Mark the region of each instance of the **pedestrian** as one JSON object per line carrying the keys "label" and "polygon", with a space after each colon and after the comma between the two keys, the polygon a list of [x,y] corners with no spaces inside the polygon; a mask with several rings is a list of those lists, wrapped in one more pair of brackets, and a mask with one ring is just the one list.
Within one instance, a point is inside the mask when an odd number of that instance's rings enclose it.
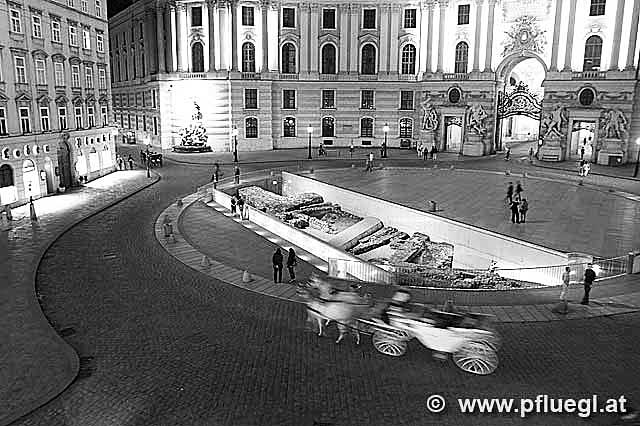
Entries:
{"label": "pedestrian", "polygon": [[534,151],[533,147],[530,147],[529,154],[529,161],[532,165],[533,163]]}
{"label": "pedestrian", "polygon": [[370,172],[374,171],[373,170],[374,159],[374,155],[372,151],[370,151],[368,158],[367,166],[367,170]]}
{"label": "pedestrian", "polygon": [[510,204],[511,213],[511,217],[512,223],[520,223],[519,216],[519,203],[517,200],[513,199]]}
{"label": "pedestrian", "polygon": [[218,162],[216,161],[214,164],[214,172],[215,182],[217,182],[219,181],[220,171],[220,167]]}
{"label": "pedestrian", "polygon": [[130,170],[133,170],[134,166],[134,161],[131,155],[129,155],[127,160],[129,164]]}
{"label": "pedestrian", "polygon": [[237,200],[235,195],[234,194],[231,198],[231,212],[232,216],[236,217],[236,212]]}
{"label": "pedestrian", "polygon": [[319,156],[323,156],[325,153],[324,146],[322,142],[321,142],[319,146]]}
{"label": "pedestrian", "polygon": [[244,211],[245,203],[244,199],[240,196],[238,196],[238,200],[237,202],[238,208],[240,215],[241,220],[244,219]]}
{"label": "pedestrian", "polygon": [[239,184],[240,182],[240,170],[238,166],[236,164],[234,174],[234,180],[235,184]]}
{"label": "pedestrian", "polygon": [[570,267],[566,266],[564,271],[562,275],[562,283],[560,297],[561,306],[560,307],[560,312],[566,314],[568,311],[568,295],[570,279]]}
{"label": "pedestrian", "polygon": [[589,305],[589,294],[593,283],[596,277],[596,272],[592,269],[592,265],[593,264],[589,263],[585,271],[584,276],[584,294],[583,298],[581,302],[582,305]]}
{"label": "pedestrian", "polygon": [[585,141],[584,143],[580,150],[581,160],[584,159],[585,149],[585,148],[584,144],[586,144],[586,139],[585,137]]}
{"label": "pedestrian", "polygon": [[290,282],[294,282],[296,278],[295,273],[295,268],[297,265],[297,258],[295,252],[293,248],[290,248],[288,254],[287,263],[287,267],[290,278]]}
{"label": "pedestrian", "polygon": [[579,163],[579,176],[581,176],[581,178],[584,174],[584,167],[585,161],[581,159]]}
{"label": "pedestrian", "polygon": [[523,192],[523,188],[519,180],[518,182],[517,180],[515,192],[517,201],[518,200],[521,200],[521,193]]}
{"label": "pedestrian", "polygon": [[590,163],[587,161],[586,160],[583,166],[583,176],[585,177],[589,174],[590,170]]}
{"label": "pedestrian", "polygon": [[509,203],[511,203],[513,200],[514,187],[512,182],[509,182],[509,184],[507,190],[507,197],[506,197]]}
{"label": "pedestrian", "polygon": [[526,198],[521,199],[520,210],[520,220],[521,224],[526,222],[526,217],[528,209],[528,202]]}
{"label": "pedestrian", "polygon": [[505,158],[504,156],[505,161],[509,161],[510,159],[510,148],[508,145],[506,148],[505,154]]}
{"label": "pedestrian", "polygon": [[352,140],[349,148],[350,158],[353,158],[353,155],[355,148],[353,144],[353,142]]}
{"label": "pedestrian", "polygon": [[417,150],[417,155],[418,159],[422,158],[423,156],[424,146],[422,142],[421,142],[416,146]]}
{"label": "pedestrian", "polygon": [[118,167],[118,168],[121,172],[124,168],[125,167],[123,158],[122,158],[119,154],[117,159]]}
{"label": "pedestrian", "polygon": [[281,252],[280,248],[277,248],[272,257],[272,262],[274,274],[273,276],[274,280],[274,283],[281,283],[282,281],[283,260],[283,256]]}
{"label": "pedestrian", "polygon": [[431,156],[432,160],[436,161],[437,159],[437,153],[438,151],[436,146],[435,143],[432,143],[431,150]]}

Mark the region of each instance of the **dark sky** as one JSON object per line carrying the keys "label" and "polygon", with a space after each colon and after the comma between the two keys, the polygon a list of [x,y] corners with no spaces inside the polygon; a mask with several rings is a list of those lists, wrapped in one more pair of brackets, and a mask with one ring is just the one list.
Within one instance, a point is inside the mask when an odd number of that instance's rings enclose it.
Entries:
{"label": "dark sky", "polygon": [[108,17],[111,17],[116,14],[130,5],[135,1],[133,0],[107,0]]}

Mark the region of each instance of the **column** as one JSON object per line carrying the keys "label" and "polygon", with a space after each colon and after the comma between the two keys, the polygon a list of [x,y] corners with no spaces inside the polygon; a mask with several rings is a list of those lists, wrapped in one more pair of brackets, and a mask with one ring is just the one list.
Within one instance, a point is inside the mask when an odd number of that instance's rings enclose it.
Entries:
{"label": "column", "polygon": [[310,5],[307,3],[302,3],[300,7],[300,32],[301,30],[300,39],[300,72],[308,73],[310,69],[310,60],[309,56],[310,50],[310,39],[309,41],[310,33]]}
{"label": "column", "polygon": [[144,32],[145,31],[144,37],[145,49],[144,55],[145,61],[145,71],[148,76],[158,71],[157,56],[152,53],[158,51],[157,37],[154,37],[154,19],[155,15],[152,10],[148,10],[145,14]]}
{"label": "column", "polygon": [[262,41],[261,40],[262,47],[262,65],[261,72],[265,73],[269,72],[269,35],[268,14],[269,6],[268,1],[264,0],[260,4],[261,9]]}
{"label": "column", "polygon": [[484,72],[492,72],[492,56],[494,25],[494,20],[495,8],[496,0],[488,0],[488,22],[487,29],[486,42],[485,63]]}
{"label": "column", "polygon": [[346,73],[348,70],[348,49],[350,29],[349,10],[348,4],[341,3],[338,7],[339,19],[339,46],[338,50],[339,60],[339,73]]}
{"label": "column", "polygon": [[176,57],[177,59],[177,46],[176,15],[176,11],[174,6],[170,6],[169,20],[169,24],[168,26],[169,32],[167,40],[169,40],[170,44],[167,52],[169,56],[168,61],[168,72],[175,72],[177,68]]}
{"label": "column", "polygon": [[432,53],[434,30],[433,20],[434,22],[434,7],[435,7],[433,3],[427,3],[428,13],[428,29],[427,38],[426,59],[426,72],[430,74],[433,70],[432,59],[433,56]]}
{"label": "column", "polygon": [[182,15],[185,10],[184,5],[177,4],[175,10],[173,14],[175,18],[175,56],[177,65],[176,72],[183,72],[183,63],[182,59],[183,57],[182,53],[184,41],[183,39],[182,22]]}
{"label": "column", "polygon": [[[618,0],[617,4],[616,13],[614,34],[613,41],[609,70],[613,70],[617,71],[619,68],[618,64],[619,60],[621,38],[625,0]],[[635,0],[634,3],[638,3]]]}
{"label": "column", "polygon": [[179,15],[180,21],[180,41],[181,45],[180,49],[183,68],[184,72],[185,71],[190,69],[188,58],[189,43],[188,38],[188,28],[187,9],[184,4],[181,11]]}
{"label": "column", "polygon": [[360,25],[359,23],[361,10],[360,5],[354,4],[350,4],[350,32],[349,55],[349,72],[358,74],[359,68],[359,50],[358,37],[360,29]]}
{"label": "column", "polygon": [[166,73],[165,51],[164,28],[164,17],[162,8],[156,8],[156,35],[157,49],[158,73]]}
{"label": "column", "polygon": [[219,26],[220,48],[220,68],[223,70],[229,70],[229,42],[228,9],[228,4],[223,2],[218,9],[219,15]]}
{"label": "column", "polygon": [[630,38],[625,69],[626,70],[633,70],[635,63],[635,58],[636,44],[638,32],[639,19],[640,11],[640,2],[635,1],[633,5],[632,17],[631,21],[630,32]]}
{"label": "column", "polygon": [[390,44],[389,61],[389,69],[391,73],[398,74],[398,66],[400,53],[399,52],[399,35],[400,13],[401,8],[397,5],[392,5],[390,14],[391,20]]}
{"label": "column", "polygon": [[319,8],[318,4],[311,4],[310,9],[311,9],[310,44],[310,72],[316,73],[319,71],[318,66],[318,47],[319,25]]}
{"label": "column", "polygon": [[575,17],[575,13],[577,0],[570,0],[569,19],[568,27],[567,32],[567,38],[565,56],[563,71],[572,71],[572,64],[573,42],[574,37]]}
{"label": "column", "polygon": [[280,15],[280,4],[273,1],[270,5],[270,9],[268,19],[268,27],[270,28],[269,35],[269,70],[273,71],[278,70],[279,64],[278,43],[279,45],[279,24],[281,20]]}
{"label": "column", "polygon": [[479,66],[480,47],[481,35],[481,31],[482,5],[484,0],[476,0],[476,10],[475,27],[474,50],[473,66],[472,70],[477,72],[480,70]]}
{"label": "column", "polygon": [[439,5],[440,7],[439,28],[438,51],[438,55],[437,72],[443,73],[443,59],[445,26],[446,22],[446,9],[449,3],[445,0],[441,0]]}
{"label": "column", "polygon": [[208,19],[208,38],[207,43],[209,50],[209,63],[208,72],[216,72],[215,57],[215,45],[217,25],[215,25],[215,9],[216,5],[215,2],[210,0],[206,4],[207,13]]}
{"label": "column", "polygon": [[391,5],[385,4],[380,6],[381,13],[380,17],[379,40],[379,49],[378,53],[379,65],[379,72],[384,73],[388,72],[390,68],[388,63],[392,60],[390,51],[391,47],[390,39],[391,35]]}
{"label": "column", "polygon": [[558,71],[558,65],[557,67],[558,57],[559,41],[561,29],[562,4],[562,0],[556,0],[554,27],[552,46],[552,51],[551,60],[550,71]]}
{"label": "column", "polygon": [[238,71],[238,43],[237,39],[238,35],[238,21],[237,12],[238,4],[236,0],[232,0],[231,5],[231,40],[232,67],[232,71]]}
{"label": "column", "polygon": [[427,49],[426,44],[427,30],[427,21],[426,17],[427,9],[424,4],[420,9],[420,19],[419,23],[420,33],[420,41],[418,49],[419,65],[418,70],[420,74],[426,72],[426,63]]}

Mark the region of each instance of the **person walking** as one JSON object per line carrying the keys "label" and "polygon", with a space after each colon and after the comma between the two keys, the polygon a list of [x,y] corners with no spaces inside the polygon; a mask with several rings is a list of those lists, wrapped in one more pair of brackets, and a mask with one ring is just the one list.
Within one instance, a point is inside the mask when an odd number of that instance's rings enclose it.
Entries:
{"label": "person walking", "polygon": [[584,158],[585,150],[586,141],[586,137],[583,142],[583,145],[580,150],[581,160],[585,159]]}
{"label": "person walking", "polygon": [[134,166],[134,161],[131,155],[129,155],[127,160],[129,164],[130,170],[133,170]]}
{"label": "person walking", "polygon": [[509,182],[509,184],[507,190],[507,194],[506,198],[510,204],[513,200],[514,187],[512,182]]}
{"label": "person walking", "polygon": [[283,258],[280,248],[277,248],[272,257],[272,261],[274,276],[273,274],[274,283],[281,283],[282,281]]}
{"label": "person walking", "polygon": [[534,151],[533,147],[530,147],[529,154],[529,160],[530,164],[533,164]]}
{"label": "person walking", "polygon": [[352,140],[349,148],[350,158],[353,158],[353,156],[355,148],[353,144],[353,142]]}
{"label": "person walking", "polygon": [[372,151],[369,154],[368,158],[367,169],[370,172],[374,171],[373,170],[374,159],[374,155]]}
{"label": "person walking", "polygon": [[423,158],[424,145],[421,141],[417,146],[417,155],[418,159]]}
{"label": "person walking", "polygon": [[219,163],[216,161],[214,164],[214,172],[212,176],[212,180],[217,183],[219,181],[220,169]]}
{"label": "person walking", "polygon": [[590,170],[590,163],[587,161],[586,160],[583,166],[583,176],[585,177],[589,174]]}
{"label": "person walking", "polygon": [[119,154],[117,160],[118,165],[118,169],[121,171],[125,168],[124,161],[123,159]]}
{"label": "person walking", "polygon": [[231,198],[231,213],[235,218],[237,210],[236,211],[237,201],[235,194]]}
{"label": "person walking", "polygon": [[517,200],[521,200],[521,193],[523,192],[523,188],[520,182],[521,181],[517,181],[515,191],[516,198]]}
{"label": "person walking", "polygon": [[521,224],[526,222],[526,217],[529,206],[528,207],[528,202],[526,198],[521,199],[520,208],[520,220]]}
{"label": "person walking", "polygon": [[509,161],[510,159],[510,147],[507,146],[506,149],[505,154],[505,158],[504,156],[505,161]]}
{"label": "person walking", "polygon": [[585,271],[584,276],[584,294],[583,298],[581,302],[582,305],[589,305],[589,294],[593,283],[596,277],[596,272],[592,269],[592,265],[593,264],[589,263]]}
{"label": "person walking", "polygon": [[519,203],[517,200],[513,199],[510,203],[511,217],[512,223],[520,223],[519,214]]}
{"label": "person walking", "polygon": [[296,278],[295,272],[295,268],[297,265],[297,258],[295,252],[293,248],[290,248],[288,254],[287,262],[286,264],[287,268],[290,278],[290,283],[294,282]]}
{"label": "person walking", "polygon": [[241,195],[240,197],[239,195],[237,203],[240,216],[241,220],[245,219],[244,218],[244,212],[245,202]]}
{"label": "person walking", "polygon": [[238,166],[236,164],[234,174],[234,180],[235,184],[239,184],[240,182],[240,170]]}
{"label": "person walking", "polygon": [[579,163],[579,176],[581,176],[581,178],[584,174],[584,169],[585,161],[581,159]]}
{"label": "person walking", "polygon": [[436,146],[435,143],[432,143],[431,150],[430,152],[432,160],[436,161],[437,159],[437,153],[438,151]]}

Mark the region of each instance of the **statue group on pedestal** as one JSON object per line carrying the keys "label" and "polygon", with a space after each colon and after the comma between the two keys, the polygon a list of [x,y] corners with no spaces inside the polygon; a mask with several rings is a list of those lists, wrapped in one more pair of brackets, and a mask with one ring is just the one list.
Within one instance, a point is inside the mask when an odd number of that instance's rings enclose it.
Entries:
{"label": "statue group on pedestal", "polygon": [[424,95],[424,99],[421,105],[423,111],[422,130],[425,131],[434,131],[438,128],[439,120],[437,111],[433,105],[431,101],[431,97],[425,91]]}
{"label": "statue group on pedestal", "polygon": [[563,138],[563,132],[562,128],[567,121],[566,112],[566,108],[561,106],[557,106],[552,112],[548,114],[542,119],[541,126],[541,135],[544,139],[554,136],[558,138]]}
{"label": "statue group on pedestal", "polygon": [[473,103],[469,108],[467,112],[467,125],[468,129],[478,135],[483,136],[486,134],[487,128],[486,130],[485,120],[487,119],[488,115],[480,103]]}
{"label": "statue group on pedestal", "polygon": [[628,122],[625,116],[620,110],[611,109],[603,112],[600,122],[600,134],[602,138],[613,138],[622,140],[626,140],[628,136]]}

